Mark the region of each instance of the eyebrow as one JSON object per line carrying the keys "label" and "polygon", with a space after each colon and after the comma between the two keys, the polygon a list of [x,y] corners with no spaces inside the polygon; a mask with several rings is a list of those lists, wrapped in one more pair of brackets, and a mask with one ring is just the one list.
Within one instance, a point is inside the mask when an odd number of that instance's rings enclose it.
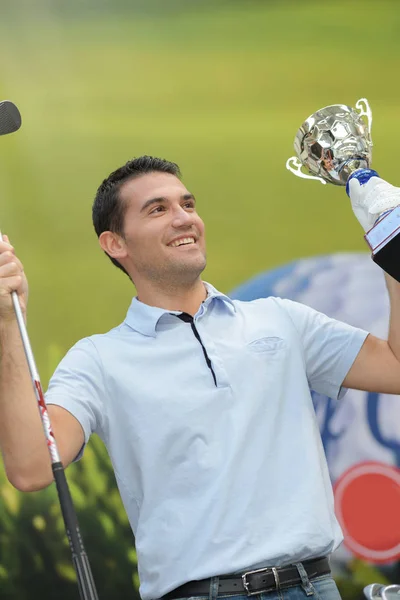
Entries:
{"label": "eyebrow", "polygon": [[[147,209],[150,206],[154,204],[162,203],[166,203],[170,200],[166,197],[157,197],[148,200],[144,203],[140,210],[141,213]],[[179,198],[182,200],[194,200],[195,203],[197,201],[196,200],[193,194],[189,193],[185,194],[184,194]]]}

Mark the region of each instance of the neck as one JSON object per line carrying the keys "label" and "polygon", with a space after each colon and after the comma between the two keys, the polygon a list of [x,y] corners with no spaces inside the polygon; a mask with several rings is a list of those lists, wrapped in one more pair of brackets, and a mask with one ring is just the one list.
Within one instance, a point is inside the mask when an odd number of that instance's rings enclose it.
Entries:
{"label": "neck", "polygon": [[203,280],[199,279],[194,282],[185,286],[177,286],[169,285],[161,289],[152,283],[148,283],[144,286],[137,287],[138,295],[138,300],[146,304],[167,310],[178,311],[185,312],[193,316],[198,310],[202,302],[206,299],[207,293]]}

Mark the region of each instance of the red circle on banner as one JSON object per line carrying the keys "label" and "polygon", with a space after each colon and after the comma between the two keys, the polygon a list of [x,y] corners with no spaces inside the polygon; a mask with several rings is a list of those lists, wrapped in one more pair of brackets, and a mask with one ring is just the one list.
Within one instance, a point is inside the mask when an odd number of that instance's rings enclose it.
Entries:
{"label": "red circle on banner", "polygon": [[344,534],[344,543],[353,554],[374,563],[381,563],[392,562],[400,557],[400,469],[378,462],[363,462],[353,466],[340,476],[334,485],[335,503],[336,514]]}

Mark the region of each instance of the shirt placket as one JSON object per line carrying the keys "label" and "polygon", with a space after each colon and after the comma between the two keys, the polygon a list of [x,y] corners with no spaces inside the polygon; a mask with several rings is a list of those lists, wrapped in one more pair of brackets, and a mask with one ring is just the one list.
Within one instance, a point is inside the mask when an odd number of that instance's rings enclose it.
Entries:
{"label": "shirt placket", "polygon": [[195,316],[194,321],[196,328],[202,340],[202,344],[205,348],[213,369],[216,379],[216,385],[218,388],[230,386],[228,374],[225,368],[224,363],[220,355],[219,355],[214,341],[205,328],[202,323],[201,315]]}
{"label": "shirt placket", "polygon": [[170,313],[191,327],[192,333],[199,344],[202,350],[206,364],[209,370],[216,388],[230,387],[228,375],[223,362],[222,357],[218,354],[216,346],[211,336],[209,336],[205,325],[206,315],[208,307],[208,303],[206,300],[200,307],[198,312],[193,316],[186,312],[178,313]]}

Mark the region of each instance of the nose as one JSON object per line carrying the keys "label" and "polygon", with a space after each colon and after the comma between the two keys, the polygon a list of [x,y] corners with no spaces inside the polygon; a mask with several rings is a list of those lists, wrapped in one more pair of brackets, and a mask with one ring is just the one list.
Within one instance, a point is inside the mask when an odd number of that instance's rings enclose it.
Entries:
{"label": "nose", "polygon": [[188,226],[192,225],[193,221],[193,213],[187,211],[183,207],[179,206],[174,210],[172,222],[172,227],[179,228],[184,226]]}

